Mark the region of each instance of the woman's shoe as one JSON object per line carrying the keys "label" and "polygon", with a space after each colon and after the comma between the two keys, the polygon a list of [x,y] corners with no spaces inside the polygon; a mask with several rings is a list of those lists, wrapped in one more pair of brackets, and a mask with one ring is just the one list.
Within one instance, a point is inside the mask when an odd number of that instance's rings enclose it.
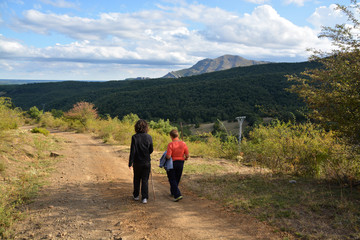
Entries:
{"label": "woman's shoe", "polygon": [[176,198],[175,197],[174,202],[177,202],[183,198],[183,196],[180,196]]}

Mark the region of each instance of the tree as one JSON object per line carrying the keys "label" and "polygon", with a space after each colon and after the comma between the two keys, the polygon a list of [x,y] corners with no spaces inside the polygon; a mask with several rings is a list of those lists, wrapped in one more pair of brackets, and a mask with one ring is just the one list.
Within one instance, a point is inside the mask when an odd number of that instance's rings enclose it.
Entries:
{"label": "tree", "polygon": [[34,119],[39,120],[43,113],[44,112],[40,110],[35,106],[31,107],[28,111],[28,115],[29,113],[30,118]]}
{"label": "tree", "polygon": [[351,0],[350,6],[337,5],[337,9],[343,11],[348,17],[350,24],[345,24],[337,25],[333,28],[329,27],[324,27],[319,37],[329,38],[336,48],[331,53],[325,53],[316,49],[310,59],[321,63],[322,67],[315,69],[308,70],[302,73],[302,77],[294,75],[287,78],[298,83],[292,87],[291,91],[298,93],[305,101],[309,108],[313,110],[311,116],[318,121],[327,129],[336,130],[341,136],[346,138],[351,143],[356,144],[360,144],[360,54],[359,23],[354,13],[360,10],[360,6],[356,0]]}
{"label": "tree", "polygon": [[79,102],[73,105],[73,108],[68,111],[68,112],[64,114],[67,118],[79,120],[85,127],[87,120],[96,119],[98,116],[97,110],[94,105],[94,104],[81,101],[83,102]]}

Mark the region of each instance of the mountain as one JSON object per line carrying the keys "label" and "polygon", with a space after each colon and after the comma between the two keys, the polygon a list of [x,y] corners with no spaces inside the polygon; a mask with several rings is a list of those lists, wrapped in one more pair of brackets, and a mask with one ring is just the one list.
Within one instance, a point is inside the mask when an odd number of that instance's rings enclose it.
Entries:
{"label": "mountain", "polygon": [[176,79],[161,78],[157,79],[118,81],[96,82],[88,82],[72,81],[45,83],[37,83],[21,85],[0,85],[0,96],[10,97],[15,105],[25,110],[33,106],[49,111],[55,109],[66,111],[79,101],[93,102],[101,115],[108,115],[121,118],[130,113],[134,113],[145,119],[168,119],[172,121],[181,121],[187,123],[194,123],[213,122],[217,119],[234,121],[236,116],[247,116],[247,121],[251,123],[260,117],[275,117],[285,120],[291,119],[295,115],[299,120],[302,116],[301,111],[305,104],[295,95],[285,90],[292,85],[284,75],[298,74],[306,69],[319,67],[319,63],[311,62],[303,62],[301,63],[273,63],[234,68],[227,70]]}
{"label": "mountain", "polygon": [[218,71],[230,69],[236,67],[249,66],[268,63],[270,62],[256,61],[252,60],[248,60],[239,56],[229,55],[225,55],[214,59],[205,59],[198,62],[190,68],[177,71],[173,71],[164,76],[163,78],[177,78],[196,75]]}

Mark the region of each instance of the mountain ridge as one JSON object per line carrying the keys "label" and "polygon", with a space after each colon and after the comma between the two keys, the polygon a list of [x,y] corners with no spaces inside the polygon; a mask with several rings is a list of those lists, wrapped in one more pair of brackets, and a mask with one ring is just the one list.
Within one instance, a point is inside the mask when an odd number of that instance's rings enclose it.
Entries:
{"label": "mountain ridge", "polygon": [[240,67],[256,65],[269,63],[270,62],[261,61],[249,60],[237,55],[224,55],[214,59],[207,58],[199,61],[196,64],[189,68],[170,72],[162,78],[177,78],[203,74],[204,73],[209,73],[218,71],[227,70],[236,67]]}

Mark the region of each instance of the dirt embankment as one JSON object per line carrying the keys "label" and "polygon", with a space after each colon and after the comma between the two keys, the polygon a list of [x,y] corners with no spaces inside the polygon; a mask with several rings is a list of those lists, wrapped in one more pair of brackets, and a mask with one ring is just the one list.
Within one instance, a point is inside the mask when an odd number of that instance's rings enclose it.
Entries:
{"label": "dirt embankment", "polygon": [[[153,175],[153,181],[155,186],[156,198],[155,202],[150,186],[150,198],[148,204],[132,201],[132,172],[127,168],[128,156],[128,151],[126,147],[106,145],[89,135],[64,132],[54,132],[53,134],[64,141],[64,147],[58,152],[65,157],[56,165],[56,169],[50,178],[49,183],[40,193],[38,198],[28,206],[28,217],[25,221],[18,224],[16,228],[16,239],[176,239],[280,239],[270,228],[249,216],[224,211],[214,202],[198,198],[192,193],[185,191],[183,200],[176,203],[172,202],[169,193],[169,187],[164,175]],[[152,167],[157,167],[155,160]]]}

